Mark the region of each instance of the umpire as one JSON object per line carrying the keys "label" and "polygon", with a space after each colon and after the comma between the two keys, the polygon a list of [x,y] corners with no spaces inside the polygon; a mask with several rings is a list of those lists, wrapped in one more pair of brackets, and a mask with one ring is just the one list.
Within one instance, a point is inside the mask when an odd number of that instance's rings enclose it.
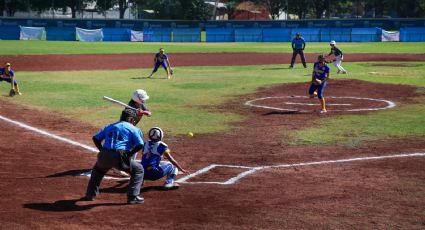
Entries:
{"label": "umpire", "polygon": [[301,37],[299,32],[297,32],[295,37],[292,41],[292,45],[293,53],[290,68],[293,68],[294,64],[297,54],[299,54],[301,58],[304,68],[307,68],[304,53],[303,51],[306,45],[304,39]]}
{"label": "umpire", "polygon": [[93,142],[100,151],[98,155],[96,164],[94,165],[88,185],[86,195],[83,199],[84,200],[92,201],[99,193],[99,189],[102,179],[109,169],[114,168],[131,173],[130,174],[130,180],[127,195],[129,204],[141,204],[144,202],[144,198],[139,196],[141,187],[143,182],[144,170],[142,166],[131,158],[135,153],[142,149],[144,145],[142,132],[139,128],[135,127],[139,120],[135,110],[127,109],[122,112],[120,121],[108,125],[97,133],[93,138]]}

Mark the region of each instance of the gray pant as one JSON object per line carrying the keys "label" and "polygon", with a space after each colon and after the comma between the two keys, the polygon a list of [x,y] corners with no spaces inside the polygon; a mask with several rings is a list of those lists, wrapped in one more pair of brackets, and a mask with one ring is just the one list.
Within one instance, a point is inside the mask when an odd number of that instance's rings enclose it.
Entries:
{"label": "gray pant", "polygon": [[293,55],[292,57],[290,66],[293,67],[294,65],[297,54],[299,54],[300,55],[303,66],[306,67],[306,62],[303,50],[301,49],[294,49],[293,51]]}
{"label": "gray pant", "polygon": [[[101,150],[98,155],[97,161],[92,170],[91,176],[88,185],[86,193],[86,197],[94,197],[99,194],[100,184],[104,176],[110,168],[115,168],[119,170],[123,170],[122,163],[121,154],[115,151],[107,150]],[[141,164],[131,159],[130,162],[130,179],[128,191],[127,193],[128,197],[132,197],[140,195],[140,190],[143,182],[144,170]]]}

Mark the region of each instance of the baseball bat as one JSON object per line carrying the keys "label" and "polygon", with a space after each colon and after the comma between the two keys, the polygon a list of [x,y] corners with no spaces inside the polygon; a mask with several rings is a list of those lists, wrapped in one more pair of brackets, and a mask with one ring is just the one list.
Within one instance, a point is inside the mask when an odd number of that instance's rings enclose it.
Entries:
{"label": "baseball bat", "polygon": [[115,104],[122,106],[126,108],[127,108],[137,111],[137,109],[126,104],[122,102],[106,96],[103,96],[103,99]]}

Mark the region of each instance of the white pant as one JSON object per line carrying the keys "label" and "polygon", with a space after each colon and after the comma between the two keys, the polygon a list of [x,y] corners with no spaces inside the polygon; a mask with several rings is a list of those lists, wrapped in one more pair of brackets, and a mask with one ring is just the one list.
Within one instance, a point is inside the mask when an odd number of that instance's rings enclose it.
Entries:
{"label": "white pant", "polygon": [[335,61],[333,61],[334,66],[340,71],[344,73],[345,72],[347,71],[341,66],[341,64],[343,59],[342,55],[338,56],[335,56]]}

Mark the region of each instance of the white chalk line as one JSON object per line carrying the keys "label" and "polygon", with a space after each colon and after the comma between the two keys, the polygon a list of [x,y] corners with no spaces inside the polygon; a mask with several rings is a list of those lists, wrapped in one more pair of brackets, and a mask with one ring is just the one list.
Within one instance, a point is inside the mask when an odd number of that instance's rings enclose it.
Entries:
{"label": "white chalk line", "polygon": [[[253,107],[269,109],[281,111],[302,112],[310,112],[305,110],[291,109],[276,107],[269,106],[258,104],[254,104],[257,102],[263,101],[271,99],[297,99],[301,98],[306,99],[310,99],[309,97],[305,96],[292,95],[290,96],[284,96],[268,97],[258,98],[245,102],[245,105]],[[369,98],[355,97],[340,97],[330,96],[325,98],[342,99],[365,100],[373,101],[382,102],[386,103],[387,105],[383,107],[368,108],[348,109],[333,109],[330,111],[347,111],[351,112],[368,111],[374,111],[378,110],[389,109],[394,107],[397,105],[393,102],[388,100],[380,99]],[[307,103],[309,105],[313,105],[315,104],[311,104]],[[292,103],[290,102],[283,102],[286,103]]]}
{"label": "white chalk line", "polygon": [[0,115],[0,120],[2,120],[12,124],[16,125],[20,127],[37,133],[66,143],[83,148],[92,152],[96,152],[97,154],[98,150],[97,149],[87,145],[59,136],[40,129],[36,128],[20,122],[10,119]]}
{"label": "white chalk line", "polygon": [[[196,172],[189,175],[175,181],[179,183],[196,184],[209,184],[230,185],[235,183],[241,179],[247,176],[262,170],[278,168],[286,168],[308,166],[315,165],[319,165],[334,164],[361,161],[379,160],[386,159],[396,158],[413,157],[424,157],[425,153],[412,153],[408,154],[402,154],[379,156],[361,157],[335,160],[319,161],[290,164],[275,165],[269,166],[250,167],[244,166],[237,166],[213,164],[206,167]],[[187,180],[207,172],[216,167],[224,167],[243,168],[249,170],[242,172],[226,181],[222,182],[200,181],[191,182]]]}
{"label": "white chalk line", "polygon": [[[230,185],[235,183],[241,179],[245,177],[261,170],[269,169],[274,168],[282,168],[297,167],[313,165],[320,165],[336,163],[341,163],[357,161],[375,160],[393,158],[410,157],[414,157],[425,156],[425,153],[413,153],[409,154],[402,154],[382,156],[361,157],[355,158],[344,159],[323,161],[309,162],[293,164],[287,164],[267,166],[252,167],[248,166],[227,165],[219,164],[213,164],[203,168],[194,173],[188,175],[175,181],[179,183],[194,184],[211,184]],[[216,167],[225,167],[245,169],[247,170],[226,181],[222,182],[203,181],[199,182],[189,182],[188,180],[194,177],[198,176],[211,170]],[[76,146],[83,148],[92,152],[98,152],[98,150],[90,146],[79,143],[71,140],[28,125],[21,122],[15,121],[0,115],[0,119],[7,122],[18,126],[23,128],[57,140]],[[128,180],[128,177],[119,177],[105,176],[104,179],[119,180]],[[90,176],[90,171],[79,174],[79,176]]]}
{"label": "white chalk line", "polygon": [[[310,106],[316,106],[321,104],[308,103],[304,103],[288,102],[284,102],[284,104],[291,105],[295,105]],[[330,103],[326,103],[327,106],[350,106],[353,104],[342,104]]]}

